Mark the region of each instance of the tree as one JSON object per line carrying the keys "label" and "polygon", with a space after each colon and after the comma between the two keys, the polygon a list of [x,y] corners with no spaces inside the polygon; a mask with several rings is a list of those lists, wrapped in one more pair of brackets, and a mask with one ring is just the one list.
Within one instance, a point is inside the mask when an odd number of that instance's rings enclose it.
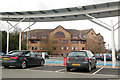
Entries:
{"label": "tree", "polygon": [[86,49],[87,49],[93,52],[94,53],[100,53],[105,51],[104,45],[102,45],[102,44],[95,41],[91,39],[88,39],[87,42]]}
{"label": "tree", "polygon": [[7,40],[7,32],[6,31],[2,31],[2,52],[6,53],[6,49],[7,43],[6,44]]}
{"label": "tree", "polygon": [[19,49],[18,45],[19,47],[19,34],[17,33],[12,33],[11,32],[10,37],[9,50],[9,51],[14,50],[18,50]]}
{"label": "tree", "polygon": [[[15,32],[17,33],[12,32],[14,33],[11,32],[9,35],[10,35],[9,38],[9,51],[14,50],[18,50],[19,49],[18,45],[19,47],[19,33]],[[2,31],[2,52],[6,53],[6,52],[7,42],[6,44],[7,40],[7,32],[6,31]],[[26,45],[23,41],[22,44],[22,50],[26,50]]]}
{"label": "tree", "polygon": [[56,40],[52,39],[44,38],[44,40],[43,38],[41,42],[43,42],[44,43],[45,51],[48,52],[49,56],[50,55],[54,52],[54,49],[55,51],[57,47],[57,43]]}

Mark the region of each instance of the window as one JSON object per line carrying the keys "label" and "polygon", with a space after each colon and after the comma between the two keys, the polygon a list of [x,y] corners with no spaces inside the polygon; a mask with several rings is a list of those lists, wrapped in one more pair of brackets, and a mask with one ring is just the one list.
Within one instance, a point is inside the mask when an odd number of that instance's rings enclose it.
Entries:
{"label": "window", "polygon": [[56,32],[54,37],[57,38],[65,38],[65,34],[62,32]]}
{"label": "window", "polygon": [[72,38],[78,38],[78,35],[74,34],[73,36],[72,34]]}
{"label": "window", "polygon": [[68,40],[62,40],[62,43],[68,43]]}
{"label": "window", "polygon": [[80,42],[78,41],[72,41],[73,44],[78,44]]}
{"label": "window", "polygon": [[19,51],[12,51],[8,53],[10,54],[8,55],[17,56],[21,54],[21,52]]}
{"label": "window", "polygon": [[37,50],[37,47],[32,47],[32,50]]}
{"label": "window", "polygon": [[62,47],[62,50],[67,50],[69,48],[67,47]]}
{"label": "window", "polygon": [[27,35],[23,35],[23,38],[27,38]]}
{"label": "window", "polygon": [[69,52],[71,53],[67,56],[86,56],[86,52],[84,51],[73,51],[75,52]]}
{"label": "window", "polygon": [[84,50],[84,47],[82,47],[82,50]]}
{"label": "window", "polygon": [[42,38],[46,38],[47,37],[45,33],[44,35],[43,33]]}
{"label": "window", "polygon": [[92,52],[88,51],[88,55],[90,58],[94,56],[93,55]]}
{"label": "window", "polygon": [[84,45],[84,41],[80,41],[82,45],[83,43]]}
{"label": "window", "polygon": [[35,53],[31,51],[30,54],[31,52],[31,57],[35,57],[37,55]]}
{"label": "window", "polygon": [[93,35],[93,33],[90,34]]}
{"label": "window", "polygon": [[83,35],[83,38],[86,39],[86,35]]}
{"label": "window", "polygon": [[53,47],[53,50],[58,50],[58,48],[57,47]]}
{"label": "window", "polygon": [[65,50],[68,48],[64,47],[64,51]]}
{"label": "window", "polygon": [[36,34],[34,34],[33,33],[32,38],[37,38]]}
{"label": "window", "polygon": [[39,49],[43,50],[47,50],[47,48],[46,47],[42,47]]}
{"label": "window", "polygon": [[39,41],[33,40],[32,39],[31,43],[37,43]]}
{"label": "window", "polygon": [[23,55],[27,57],[31,56],[30,52],[27,52]]}
{"label": "window", "polygon": [[72,47],[72,50],[76,50],[78,48],[76,47]]}

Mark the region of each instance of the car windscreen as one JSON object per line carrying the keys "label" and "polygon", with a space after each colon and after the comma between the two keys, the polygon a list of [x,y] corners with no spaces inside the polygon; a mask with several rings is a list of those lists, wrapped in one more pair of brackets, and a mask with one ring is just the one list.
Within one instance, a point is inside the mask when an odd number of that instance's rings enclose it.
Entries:
{"label": "car windscreen", "polygon": [[21,54],[21,52],[19,51],[12,51],[11,53],[10,51],[8,55],[17,56]]}
{"label": "car windscreen", "polygon": [[71,53],[67,56],[78,56],[83,57],[87,56],[86,52],[84,51],[77,51],[75,52],[69,52]]}

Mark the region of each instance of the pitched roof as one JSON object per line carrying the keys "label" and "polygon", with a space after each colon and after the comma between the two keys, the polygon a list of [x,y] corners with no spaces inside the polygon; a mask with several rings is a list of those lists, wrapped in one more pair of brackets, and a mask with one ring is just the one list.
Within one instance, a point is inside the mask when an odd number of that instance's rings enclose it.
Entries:
{"label": "pitched roof", "polygon": [[[30,30],[29,33],[31,35],[36,35],[37,38],[40,38],[44,35],[48,36],[50,32],[51,32],[57,28],[57,27],[54,29],[38,29]],[[67,31],[72,35],[86,35],[91,29],[82,30],[70,29],[66,29],[61,26],[57,26],[60,27],[61,27]]]}

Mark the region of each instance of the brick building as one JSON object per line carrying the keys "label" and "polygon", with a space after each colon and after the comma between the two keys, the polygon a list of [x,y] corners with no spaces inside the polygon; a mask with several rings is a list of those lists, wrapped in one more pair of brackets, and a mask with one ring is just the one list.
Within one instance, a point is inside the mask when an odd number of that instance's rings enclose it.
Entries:
{"label": "brick building", "polygon": [[[105,44],[103,36],[102,37],[100,33],[98,34],[96,34],[93,29],[81,30],[70,29],[66,29],[61,26],[59,26],[54,29],[37,29],[29,31],[29,50],[31,50],[35,52],[42,52],[44,51],[49,53],[53,56],[63,56],[64,53],[68,54],[71,52],[69,51],[76,50],[82,50],[86,49],[93,50],[93,53],[94,51],[97,46],[99,51],[101,48],[103,52],[105,49],[104,44]],[[26,33],[23,33],[22,40],[25,41],[26,39]]]}

